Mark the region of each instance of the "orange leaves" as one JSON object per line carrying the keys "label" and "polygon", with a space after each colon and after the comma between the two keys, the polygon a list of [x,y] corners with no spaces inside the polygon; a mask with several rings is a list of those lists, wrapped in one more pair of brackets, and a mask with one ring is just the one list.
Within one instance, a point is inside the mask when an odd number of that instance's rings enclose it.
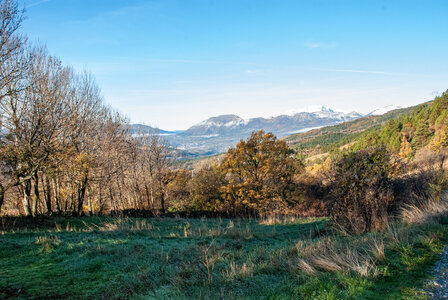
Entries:
{"label": "orange leaves", "polygon": [[252,133],[251,137],[244,141],[240,141],[236,147],[229,150],[222,165],[222,170],[226,178],[228,183],[223,190],[225,198],[228,194],[235,195],[235,206],[241,209],[259,212],[269,210],[284,205],[288,199],[292,197],[292,191],[296,191],[296,185],[294,176],[301,166],[298,160],[290,156],[290,152],[287,145],[284,141],[280,141],[272,134],[259,131]]}

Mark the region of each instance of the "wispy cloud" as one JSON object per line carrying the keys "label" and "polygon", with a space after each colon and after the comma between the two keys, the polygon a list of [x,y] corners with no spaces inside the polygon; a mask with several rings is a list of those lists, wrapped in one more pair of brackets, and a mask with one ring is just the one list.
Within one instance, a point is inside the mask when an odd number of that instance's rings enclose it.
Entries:
{"label": "wispy cloud", "polygon": [[304,44],[305,46],[306,47],[310,49],[319,49],[317,48],[326,49],[335,48],[337,46],[336,43],[328,43],[312,42],[308,42]]}
{"label": "wispy cloud", "polygon": [[[148,61],[166,62],[171,63],[175,63],[196,64],[223,64],[227,65],[230,64],[235,65],[239,65],[256,66],[257,64],[252,63],[248,62],[232,61],[224,61],[208,60],[204,60],[176,59],[159,59],[156,58],[152,59],[148,59]],[[247,70],[250,71],[261,71],[259,70]]]}
{"label": "wispy cloud", "polygon": [[391,75],[410,75],[412,74],[393,72],[382,71],[368,70],[348,69],[317,69],[319,70],[333,72],[355,73],[372,74]]}
{"label": "wispy cloud", "polygon": [[32,3],[26,5],[27,8],[29,8],[43,4],[50,1],[51,0],[42,0]]}

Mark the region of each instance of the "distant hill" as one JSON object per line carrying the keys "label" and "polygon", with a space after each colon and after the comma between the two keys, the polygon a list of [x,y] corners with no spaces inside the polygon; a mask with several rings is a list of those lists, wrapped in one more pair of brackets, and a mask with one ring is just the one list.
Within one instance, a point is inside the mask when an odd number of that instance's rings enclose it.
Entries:
{"label": "distant hill", "polygon": [[225,136],[233,136],[238,139],[247,136],[253,131],[257,131],[262,129],[267,132],[271,132],[279,136],[284,136],[304,129],[337,124],[341,122],[353,120],[363,116],[355,112],[350,113],[336,112],[333,110],[320,105],[319,110],[311,112],[295,112],[291,114],[286,114],[275,117],[267,118],[254,118],[245,120],[236,115],[223,115],[210,118],[198,124],[191,127],[181,134],[183,135],[196,136],[212,135]]}
{"label": "distant hill", "polygon": [[181,131],[170,131],[162,130],[157,128],[142,124],[130,124],[129,129],[131,132],[131,134],[146,133],[154,133],[166,135],[176,134],[180,132]]}

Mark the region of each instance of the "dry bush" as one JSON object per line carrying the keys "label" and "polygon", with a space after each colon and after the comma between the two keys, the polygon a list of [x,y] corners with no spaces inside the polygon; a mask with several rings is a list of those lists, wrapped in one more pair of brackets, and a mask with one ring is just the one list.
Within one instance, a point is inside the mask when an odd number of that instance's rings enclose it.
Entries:
{"label": "dry bush", "polygon": [[434,151],[428,147],[425,147],[417,151],[411,164],[410,163],[410,168],[427,169],[442,169],[446,160],[448,154],[446,150],[442,151]]}
{"label": "dry bush", "polygon": [[358,151],[345,154],[333,163],[332,170],[331,195],[334,199],[330,214],[332,221],[336,228],[348,233],[359,233],[382,229],[386,225],[384,222],[387,218],[387,208],[389,203],[393,198],[393,192],[390,173],[391,167],[391,162],[390,155],[383,146],[378,148],[369,148]]}
{"label": "dry bush", "polygon": [[392,215],[398,216],[402,214],[402,208],[411,205],[415,205],[420,206],[430,200],[427,199],[438,199],[443,196],[443,192],[447,187],[447,177],[443,169],[432,167],[434,166],[425,166],[422,164],[420,168],[414,169],[403,176],[395,178],[393,183],[394,189],[395,201],[389,208],[389,214]]}

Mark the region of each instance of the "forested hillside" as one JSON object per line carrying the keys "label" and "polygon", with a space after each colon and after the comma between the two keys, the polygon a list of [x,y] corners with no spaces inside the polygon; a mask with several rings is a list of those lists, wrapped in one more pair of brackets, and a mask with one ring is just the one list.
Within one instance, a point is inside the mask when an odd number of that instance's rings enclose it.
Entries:
{"label": "forested hillside", "polygon": [[446,146],[448,97],[446,91],[432,101],[416,106],[392,111],[380,116],[370,116],[353,121],[313,130],[309,132],[290,136],[283,138],[290,146],[306,157],[327,153],[338,152],[344,149],[358,150],[371,146],[385,146],[387,150],[407,159],[411,158],[420,150],[426,147],[438,152]]}
{"label": "forested hillside", "polygon": [[385,145],[387,149],[393,153],[399,154],[403,158],[410,158],[423,148],[428,146],[435,151],[441,151],[446,147],[447,143],[448,107],[448,91],[443,93],[432,101],[418,106],[410,112],[389,120],[385,125],[361,136],[352,147],[352,150],[361,149],[367,146],[372,146]]}
{"label": "forested hillside", "polygon": [[409,107],[391,111],[386,113],[383,115],[362,117],[356,120],[342,123],[337,125],[325,127],[298,134],[291,135],[283,138],[291,147],[309,156],[328,152],[350,143],[356,140],[366,132],[370,132],[382,126],[389,120],[397,118],[414,110],[417,107]]}

